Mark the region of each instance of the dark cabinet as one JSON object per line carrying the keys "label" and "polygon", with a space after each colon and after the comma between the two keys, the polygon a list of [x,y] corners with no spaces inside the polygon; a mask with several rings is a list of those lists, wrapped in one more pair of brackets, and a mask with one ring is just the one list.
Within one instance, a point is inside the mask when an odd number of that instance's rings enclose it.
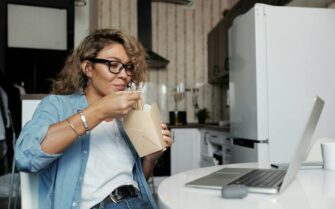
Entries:
{"label": "dark cabinet", "polygon": [[210,31],[207,37],[208,45],[208,79],[209,83],[213,84],[220,83],[229,83],[229,69],[228,38],[228,30],[232,23],[235,17],[239,15],[244,13],[254,6],[255,3],[263,3],[271,5],[277,5],[281,6],[286,4],[292,0],[240,0],[228,11],[224,14],[224,18]]}
{"label": "dark cabinet", "polygon": [[223,18],[210,32],[207,37],[208,45],[208,79],[211,84],[220,83],[228,82],[229,67],[228,50],[228,23]]}

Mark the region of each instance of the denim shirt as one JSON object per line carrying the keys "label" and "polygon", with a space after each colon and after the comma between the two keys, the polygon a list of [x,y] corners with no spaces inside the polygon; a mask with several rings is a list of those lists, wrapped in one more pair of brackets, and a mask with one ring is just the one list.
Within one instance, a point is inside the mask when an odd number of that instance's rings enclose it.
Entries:
{"label": "denim shirt", "polygon": [[[88,106],[85,95],[75,94],[70,95],[51,95],[44,98],[37,107],[31,120],[25,124],[21,132],[16,145],[15,157],[17,168],[21,171],[28,172],[39,173],[39,209],[61,209],[80,208],[80,201],[83,178],[88,158],[90,137],[89,134],[79,138],[62,153],[56,154],[50,154],[43,152],[40,145],[46,135],[50,125],[64,120],[77,112],[77,110],[86,108]],[[142,196],[150,201],[153,208],[157,208],[156,204],[150,192],[142,170],[141,160],[135,150],[124,130],[122,122],[118,121],[117,124],[122,136],[127,143],[135,159],[135,165],[133,169],[133,175],[139,186]]]}

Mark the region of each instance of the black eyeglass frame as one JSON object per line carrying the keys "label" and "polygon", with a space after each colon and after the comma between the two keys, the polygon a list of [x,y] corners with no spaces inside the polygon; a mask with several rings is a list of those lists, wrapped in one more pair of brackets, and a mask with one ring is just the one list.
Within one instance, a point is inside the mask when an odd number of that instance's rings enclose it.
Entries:
{"label": "black eyeglass frame", "polygon": [[[134,68],[135,68],[133,64],[125,64],[119,61],[115,60],[110,60],[98,58],[89,58],[85,60],[87,60],[92,62],[93,63],[99,63],[107,65],[108,67],[109,72],[113,73],[114,74],[118,74],[123,70],[121,69],[125,69],[126,74],[129,76],[133,76],[134,74]],[[111,69],[112,62],[113,63],[117,63],[121,64],[121,66],[118,70],[118,72],[113,72]]]}

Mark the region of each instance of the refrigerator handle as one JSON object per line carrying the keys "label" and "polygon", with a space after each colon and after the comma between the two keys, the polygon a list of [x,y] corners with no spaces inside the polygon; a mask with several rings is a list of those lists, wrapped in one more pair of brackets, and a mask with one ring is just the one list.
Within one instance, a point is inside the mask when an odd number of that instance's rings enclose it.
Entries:
{"label": "refrigerator handle", "polygon": [[254,144],[260,144],[264,143],[268,144],[269,142],[269,140],[268,139],[264,140],[249,139],[245,138],[236,138],[232,137],[230,138],[231,140],[233,145],[237,145],[245,147],[254,148]]}

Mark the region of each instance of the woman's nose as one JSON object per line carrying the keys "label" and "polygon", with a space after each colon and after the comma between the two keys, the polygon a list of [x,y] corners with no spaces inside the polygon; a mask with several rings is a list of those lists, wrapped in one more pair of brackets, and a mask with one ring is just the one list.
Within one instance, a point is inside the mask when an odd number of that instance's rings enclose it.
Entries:
{"label": "woman's nose", "polygon": [[118,75],[118,77],[121,77],[126,78],[127,76],[127,75],[126,71],[124,67],[122,67],[119,72]]}

